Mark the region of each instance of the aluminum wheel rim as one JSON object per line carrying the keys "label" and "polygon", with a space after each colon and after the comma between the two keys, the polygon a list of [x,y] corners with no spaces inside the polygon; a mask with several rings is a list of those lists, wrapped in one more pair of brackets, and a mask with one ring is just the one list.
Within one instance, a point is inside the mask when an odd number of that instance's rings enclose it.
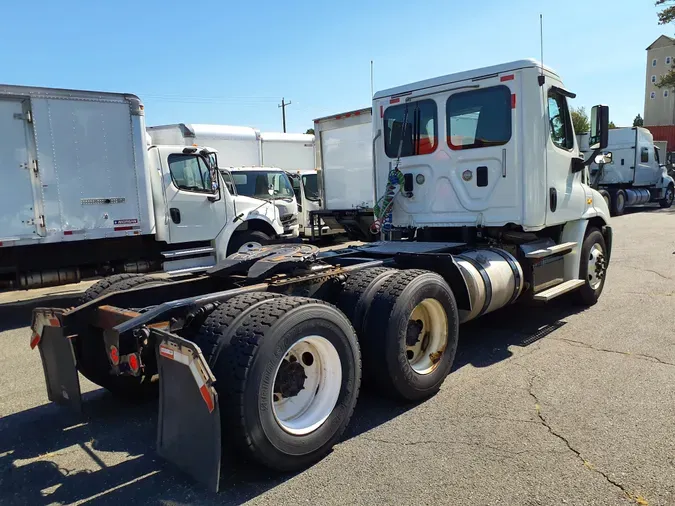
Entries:
{"label": "aluminum wheel rim", "polygon": [[413,310],[409,319],[408,330],[406,337],[406,354],[409,364],[416,373],[422,375],[430,374],[437,368],[448,342],[448,318],[445,310],[437,299],[427,298],[420,302]]}
{"label": "aluminum wheel rim", "polygon": [[591,288],[595,290],[601,285],[604,274],[604,253],[602,247],[596,242],[592,247],[590,251],[588,263],[588,281]]}
{"label": "aluminum wheel rim", "polygon": [[667,203],[672,204],[672,203],[675,198],[675,193],[672,187],[668,187],[666,194],[666,198],[665,199]]}
{"label": "aluminum wheel rim", "polygon": [[[318,429],[328,418],[337,404],[342,382],[342,364],[338,353],[334,345],[322,336],[312,335],[296,341],[286,352],[276,369],[272,408],[275,419],[282,429],[293,435],[306,435]],[[293,373],[296,384],[291,386],[290,395],[284,387],[288,388],[288,375],[283,372],[291,368],[290,364],[300,364],[293,367]],[[304,375],[304,379],[300,380],[300,373]],[[285,389],[285,395],[278,390]],[[298,368],[302,366],[302,373]],[[297,384],[299,380],[303,385]]]}
{"label": "aluminum wheel rim", "polygon": [[608,195],[604,194],[603,193],[603,198],[606,203],[606,204],[609,209],[610,203],[610,199]]}
{"label": "aluminum wheel rim", "polygon": [[616,206],[617,210],[622,210],[625,206],[625,195],[621,192],[619,192],[616,196]]}

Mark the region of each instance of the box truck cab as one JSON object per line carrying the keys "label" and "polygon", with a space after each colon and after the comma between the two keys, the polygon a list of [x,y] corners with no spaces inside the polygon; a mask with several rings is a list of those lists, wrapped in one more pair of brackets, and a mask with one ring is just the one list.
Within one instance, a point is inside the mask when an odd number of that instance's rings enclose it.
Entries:
{"label": "box truck cab", "polygon": [[288,172],[298,204],[298,213],[299,231],[301,236],[309,238],[317,238],[321,236],[329,236],[344,232],[341,228],[330,228],[326,224],[319,216],[312,217],[312,214],[320,210],[322,204],[320,195],[319,186],[318,175],[316,170],[299,170],[294,172]]}
{"label": "box truck cab", "polygon": [[298,214],[297,201],[290,181],[285,171],[274,167],[266,167],[253,166],[249,167],[234,167],[229,169],[232,179],[232,184],[239,198],[243,198],[252,203],[268,202],[276,208],[278,219],[284,231],[278,236],[287,239],[293,239],[299,237]]}

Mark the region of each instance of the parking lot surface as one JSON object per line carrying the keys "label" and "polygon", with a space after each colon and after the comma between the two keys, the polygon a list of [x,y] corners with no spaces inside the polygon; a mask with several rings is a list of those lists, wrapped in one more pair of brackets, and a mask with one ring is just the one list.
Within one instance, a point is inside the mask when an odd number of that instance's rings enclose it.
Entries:
{"label": "parking lot surface", "polygon": [[328,457],[304,472],[279,476],[228,459],[223,466],[220,495],[207,492],[155,454],[157,402],[134,404],[119,401],[82,379],[86,414],[79,417],[48,402],[38,353],[29,349],[30,306],[2,311],[0,318],[0,504],[16,505],[71,504],[265,504],[430,504],[579,505],[675,504],[675,210],[641,209],[613,220],[615,245],[604,293],[596,306],[583,310],[560,301],[539,307],[511,307],[462,326],[455,368],[438,395],[420,404],[401,405],[364,392],[345,436]]}

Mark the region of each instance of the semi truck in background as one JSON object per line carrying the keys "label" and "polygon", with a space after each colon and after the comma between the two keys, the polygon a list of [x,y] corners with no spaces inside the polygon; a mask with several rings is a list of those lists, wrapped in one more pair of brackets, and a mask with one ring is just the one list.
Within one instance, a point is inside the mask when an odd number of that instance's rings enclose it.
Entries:
{"label": "semi truck in background", "polygon": [[164,139],[172,144],[147,144],[143,105],[137,96],[126,94],[0,85],[0,130],[3,134],[0,156],[3,183],[0,187],[0,285],[9,288],[27,288],[75,282],[90,276],[163,270],[175,275],[204,271],[251,239],[251,231],[261,230],[272,239],[284,235],[277,208],[266,202],[245,202],[228,192],[217,166],[217,153],[212,149],[187,145],[179,139]]}
{"label": "semi truck in background", "polygon": [[[370,231],[374,221],[373,212],[375,191],[374,186],[372,126],[372,111],[370,107],[320,118],[314,120],[316,166],[319,172],[319,184],[321,204],[321,210],[312,211],[311,216],[317,223],[320,219],[331,228],[343,228],[351,240],[371,241],[377,236]],[[321,228],[317,226],[314,230],[321,233]]]}
{"label": "semi truck in background", "polygon": [[[654,141],[650,130],[640,127],[610,129],[608,144],[598,162],[593,162],[589,167],[589,183],[593,188],[598,190],[607,203],[613,216],[623,215],[627,207],[658,202],[662,208],[668,208],[672,205],[675,193],[675,183],[669,173],[664,159],[665,151],[661,151]],[[589,152],[588,142],[589,134],[581,134],[577,136],[582,152]]]}
{"label": "semi truck in background", "polygon": [[574,97],[556,72],[533,60],[522,60],[411,83],[377,93],[373,99],[372,133],[366,143],[373,152],[378,224],[389,223],[388,241],[321,253],[312,245],[269,245],[235,253],[204,275],[159,286],[141,276],[131,291],[126,280],[103,280],[89,289],[79,306],[70,309],[42,308],[34,310],[30,346],[40,349],[49,400],[82,409],[78,372],[119,395],[130,397],[146,391],[159,374],[158,453],[216,492],[220,486],[222,448],[234,450],[241,458],[284,473],[305,469],[328,454],[346,429],[359,396],[362,373],[375,392],[407,403],[435,396],[454,366],[460,325],[518,301],[543,303],[566,295],[570,303],[592,307],[602,294],[611,257],[613,233],[605,200],[583,180],[586,167],[607,145],[609,107],[596,105],[592,110],[592,153],[585,159],[579,156],[567,100]]}

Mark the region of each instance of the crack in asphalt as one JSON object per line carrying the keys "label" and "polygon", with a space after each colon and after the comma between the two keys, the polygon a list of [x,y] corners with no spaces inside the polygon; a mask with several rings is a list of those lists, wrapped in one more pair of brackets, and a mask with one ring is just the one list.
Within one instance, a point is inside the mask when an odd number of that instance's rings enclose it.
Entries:
{"label": "crack in asphalt", "polygon": [[566,338],[558,337],[549,337],[548,339],[564,342],[572,345],[576,345],[596,351],[622,355],[628,357],[632,357],[638,359],[670,366],[675,366],[675,363],[665,361],[655,356],[639,353],[635,353],[596,347],[584,342]]}
{"label": "crack in asphalt", "polygon": [[586,468],[600,475],[610,484],[621,491],[627,499],[640,505],[647,505],[648,503],[643,497],[635,495],[628,490],[619,482],[613,479],[605,473],[597,468],[589,461],[584,458],[579,450],[573,447],[569,440],[564,436],[552,428],[550,424],[542,414],[540,401],[534,391],[534,381],[537,376],[531,376],[528,382],[529,385],[528,392],[534,401],[536,413],[542,426],[546,428],[549,433],[564,443],[569,450],[580,460]]}
{"label": "crack in asphalt", "polygon": [[664,279],[673,281],[673,278],[672,278],[652,269],[645,269],[633,266],[627,265],[625,265],[621,267],[623,267],[633,269],[642,272],[650,272]]}

